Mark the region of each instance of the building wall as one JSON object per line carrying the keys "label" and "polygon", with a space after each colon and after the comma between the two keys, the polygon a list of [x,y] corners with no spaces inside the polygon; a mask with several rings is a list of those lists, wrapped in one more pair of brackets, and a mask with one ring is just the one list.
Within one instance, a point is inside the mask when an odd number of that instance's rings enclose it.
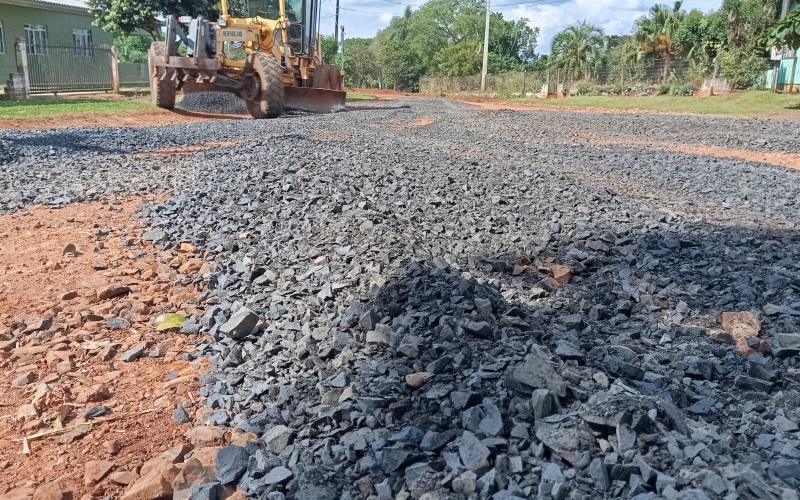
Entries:
{"label": "building wall", "polygon": [[[777,90],[788,90],[789,85],[793,83],[794,84],[793,89],[794,92],[800,92],[800,60],[796,65],[793,58],[780,61],[778,73]],[[775,76],[775,69],[771,69],[767,71],[766,80],[766,86],[771,89]],[[794,80],[792,82],[792,70],[794,66],[795,72]]]}
{"label": "building wall", "polygon": [[[2,26],[5,50],[5,54],[0,54],[0,89],[10,73],[16,72],[16,62],[14,50],[14,42],[17,37],[25,37],[24,24],[37,24],[46,26],[48,42],[73,44],[72,29],[90,29],[93,43],[97,45],[105,44],[110,45],[114,42],[112,35],[103,31],[99,28],[91,25],[94,18],[88,12],[84,12],[80,9],[48,4],[41,4],[44,8],[33,7],[6,3],[0,0],[0,22]],[[30,2],[35,5],[41,2]]]}

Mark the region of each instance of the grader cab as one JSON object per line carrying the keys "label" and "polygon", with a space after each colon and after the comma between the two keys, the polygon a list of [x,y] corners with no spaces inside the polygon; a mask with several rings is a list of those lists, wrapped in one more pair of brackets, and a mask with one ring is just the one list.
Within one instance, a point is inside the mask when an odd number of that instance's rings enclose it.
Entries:
{"label": "grader cab", "polygon": [[184,16],[167,18],[165,42],[153,42],[149,54],[151,96],[154,106],[173,110],[177,92],[221,91],[237,94],[245,101],[252,118],[272,118],[280,115],[286,108],[322,113],[344,110],[346,94],[343,90],[343,74],[337,66],[322,64],[322,53],[318,30],[320,0],[246,0],[244,7],[248,17],[239,18],[229,15],[227,0],[221,0],[221,18],[215,22]]}

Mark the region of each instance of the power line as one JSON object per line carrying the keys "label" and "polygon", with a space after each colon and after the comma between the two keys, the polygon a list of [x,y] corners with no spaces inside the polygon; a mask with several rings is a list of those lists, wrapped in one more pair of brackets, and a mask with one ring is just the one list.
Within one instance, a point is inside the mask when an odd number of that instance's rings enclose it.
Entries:
{"label": "power line", "polygon": [[366,13],[379,14],[384,14],[401,15],[402,13],[387,12],[375,11],[371,11],[355,9],[340,7],[340,10],[344,10],[349,11]]}
{"label": "power line", "polygon": [[412,7],[421,7],[426,4],[425,3],[419,4],[415,4],[411,3],[401,2],[393,0],[379,0],[388,3],[396,4],[401,5]]}
{"label": "power line", "polygon": [[567,3],[569,0],[527,0],[519,2],[507,3],[496,5],[493,8],[494,11],[503,10],[502,7],[509,7],[516,8],[522,5],[554,5],[563,3]]}

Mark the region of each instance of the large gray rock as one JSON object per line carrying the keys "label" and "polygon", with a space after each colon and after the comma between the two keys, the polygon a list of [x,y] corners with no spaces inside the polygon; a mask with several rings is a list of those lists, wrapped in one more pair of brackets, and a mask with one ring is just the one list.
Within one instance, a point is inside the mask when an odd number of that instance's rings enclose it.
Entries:
{"label": "large gray rock", "polygon": [[535,354],[529,354],[522,363],[508,368],[505,373],[504,382],[508,388],[521,393],[531,395],[535,389],[548,389],[554,394],[560,397],[565,397],[568,384],[564,378],[553,368],[551,363],[545,359]]}
{"label": "large gray rock", "polygon": [[461,437],[461,443],[458,450],[461,461],[468,470],[475,471],[481,471],[489,466],[488,459],[490,455],[490,451],[472,432],[464,431]]}
{"label": "large gray rock", "polygon": [[242,307],[227,320],[219,329],[226,336],[235,340],[241,339],[249,335],[254,329],[258,323],[259,319],[258,315],[246,307]]}
{"label": "large gray rock", "polygon": [[217,479],[222,485],[236,482],[247,471],[249,455],[244,448],[236,445],[229,445],[220,449],[217,453],[216,459],[217,473]]}

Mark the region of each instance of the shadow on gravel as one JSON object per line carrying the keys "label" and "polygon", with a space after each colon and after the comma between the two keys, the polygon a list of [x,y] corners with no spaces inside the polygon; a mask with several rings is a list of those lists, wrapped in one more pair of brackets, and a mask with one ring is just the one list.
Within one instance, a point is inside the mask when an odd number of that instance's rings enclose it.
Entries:
{"label": "shadow on gravel", "polygon": [[[600,453],[597,435],[618,447],[619,425],[627,425],[641,436],[637,449],[653,467],[675,476],[686,464],[674,458],[663,443],[699,438],[689,430],[708,422],[725,439],[709,439],[706,460],[714,464],[717,455],[730,458],[737,466],[771,459],[771,451],[752,447],[754,438],[773,431],[772,422],[793,414],[800,400],[794,369],[799,349],[781,350],[773,341],[780,335],[797,335],[796,319],[800,316],[798,263],[800,232],[687,224],[677,233],[554,235],[520,266],[520,256],[471,257],[456,265],[434,257],[433,265],[416,263],[375,291],[372,302],[350,306],[341,326],[366,329],[364,355],[349,373],[357,407],[387,429],[380,437],[386,440],[375,481],[406,466],[406,485],[417,496],[437,488],[433,471],[444,471],[453,457],[448,450],[468,459],[477,434],[488,453],[502,455],[511,445],[523,447],[533,434],[543,446],[539,458],[582,470]],[[702,324],[716,329],[719,312],[749,310],[763,319],[762,338],[773,344],[772,353],[741,356],[726,341],[711,337]],[[769,464],[769,476],[793,487],[800,486],[792,465],[779,460]],[[554,261],[572,266],[572,282],[560,287],[543,270]],[[347,429],[340,439],[343,446],[358,438],[356,429]],[[336,427],[336,412],[317,424]]]}
{"label": "shadow on gravel", "polygon": [[[83,132],[74,132],[67,129],[50,129],[38,131],[27,131],[23,136],[7,136],[2,139],[21,148],[45,148],[49,147],[61,153],[68,152],[90,152],[97,153],[118,154],[128,152],[123,149],[98,145],[98,140],[96,134],[87,134]],[[113,144],[114,140],[110,140],[106,144]]]}
{"label": "shadow on gravel", "polygon": [[[396,363],[387,368],[396,380],[415,372],[440,372],[434,362],[443,358],[454,373],[436,377],[433,388],[426,385],[421,398],[404,384],[368,387],[396,402],[409,397],[422,405],[413,411],[407,404],[398,405],[396,417],[427,430],[430,417],[439,413],[441,398],[465,379],[457,373],[471,365],[487,378],[497,378],[475,365],[523,355],[534,343],[567,367],[590,367],[685,410],[710,394],[680,381],[657,387],[644,381],[647,371],[663,371],[659,377],[694,371],[684,364],[687,357],[718,358],[719,370],[706,375],[723,390],[746,394],[749,388],[734,388],[735,376],[753,373],[753,360],[762,367],[754,371],[765,376],[770,389],[781,383],[787,370],[791,373],[798,364],[796,348],[783,349],[776,340],[780,334],[795,333],[800,316],[800,282],[796,262],[800,261],[800,231],[762,230],[738,227],[722,228],[705,224],[687,224],[682,232],[635,235],[607,233],[588,238],[555,235],[533,255],[513,254],[470,257],[456,266],[436,257],[434,266],[413,263],[405,275],[387,282],[363,310],[376,310],[375,322],[382,317],[391,317],[391,331],[385,339],[395,350]],[[749,358],[736,354],[728,343],[709,334],[722,332],[718,321],[722,312],[750,311],[762,321],[761,338],[772,346],[772,355]],[[572,267],[572,281],[562,288],[545,270],[556,262]],[[726,414],[723,406],[702,414],[704,419],[721,423]],[[431,428],[441,433],[442,422],[434,422]],[[755,339],[753,348],[766,348]],[[619,349],[613,345],[624,345],[624,356]]]}
{"label": "shadow on gravel", "polygon": [[363,105],[365,106],[357,105],[347,105],[346,108],[348,112],[353,111],[358,111],[381,110],[391,110],[408,109],[412,107],[409,105],[389,106],[385,106]]}
{"label": "shadow on gravel", "polygon": [[247,115],[204,112],[189,111],[178,108],[176,108],[171,111],[178,115],[187,117],[204,119],[215,120],[221,119],[236,120],[248,120],[253,119]]}

